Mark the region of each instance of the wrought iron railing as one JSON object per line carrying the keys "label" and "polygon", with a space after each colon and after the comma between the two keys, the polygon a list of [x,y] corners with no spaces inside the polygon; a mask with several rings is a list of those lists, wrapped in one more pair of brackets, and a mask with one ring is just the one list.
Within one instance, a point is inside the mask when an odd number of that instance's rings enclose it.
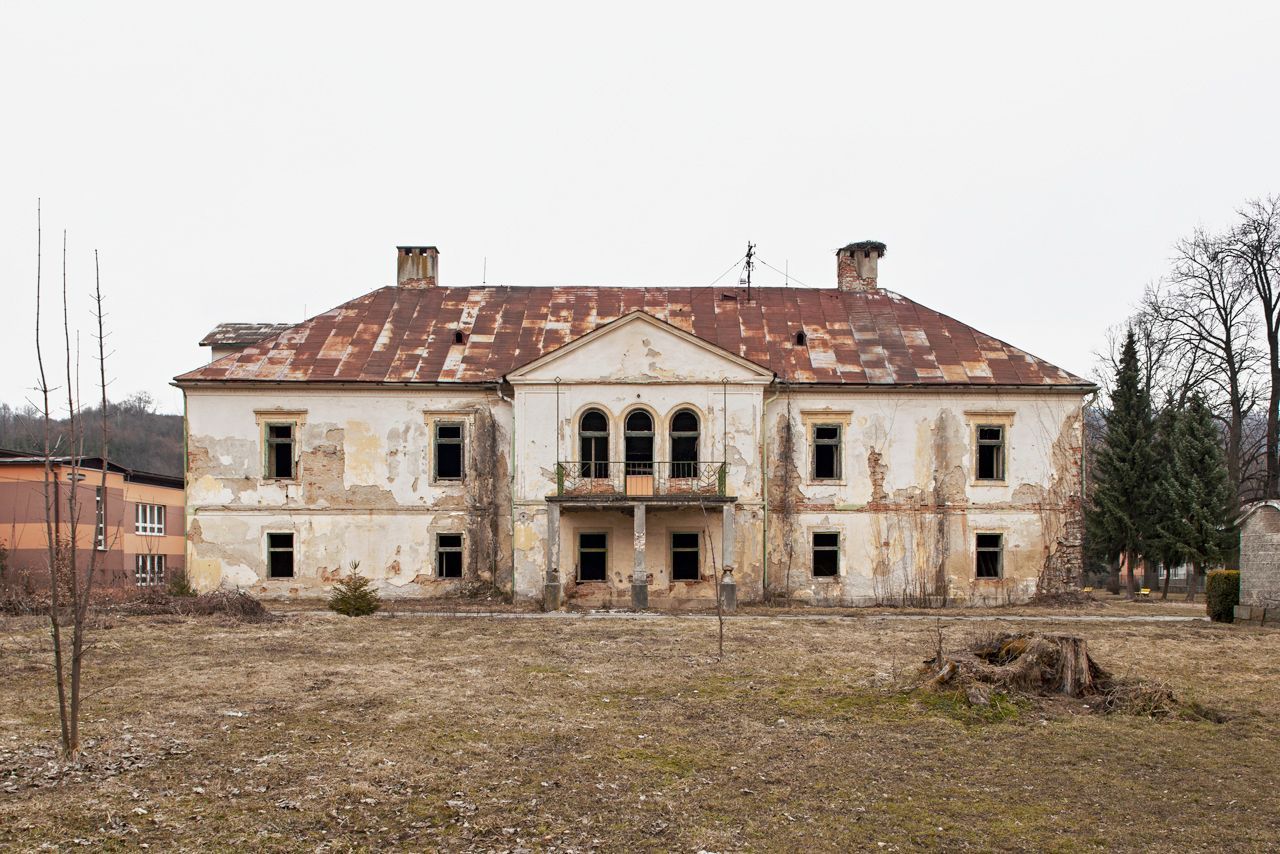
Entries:
{"label": "wrought iron railing", "polygon": [[565,461],[556,464],[556,496],[573,496],[653,497],[658,496],[725,496],[727,467],[724,462],[679,462]]}

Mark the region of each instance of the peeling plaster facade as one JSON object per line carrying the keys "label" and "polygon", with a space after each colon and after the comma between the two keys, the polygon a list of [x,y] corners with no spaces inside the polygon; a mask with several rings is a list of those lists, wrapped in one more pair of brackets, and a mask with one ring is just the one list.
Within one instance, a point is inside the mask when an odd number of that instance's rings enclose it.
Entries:
{"label": "peeling plaster facade", "polygon": [[[430,371],[472,372],[477,352],[494,366],[504,326],[481,333],[485,315],[466,296],[458,322],[409,345],[414,328],[369,322],[382,290],[353,302],[348,326],[344,306],[177,380],[187,399],[187,569],[196,588],[237,587],[265,596],[320,596],[356,562],[386,596],[436,597],[498,592],[515,598],[581,606],[704,607],[715,602],[715,570],[732,569],[740,601],[791,601],[823,605],[1005,603],[1075,587],[1081,570],[1081,409],[1089,384],[992,339],[976,338],[982,353],[952,366],[925,345],[951,329],[926,318],[922,329],[897,332],[904,354],[870,342],[856,317],[842,328],[856,333],[867,376],[916,369],[917,382],[806,382],[799,368],[785,375],[751,357],[750,301],[714,303],[718,344],[697,317],[661,318],[647,307],[596,322],[552,345],[503,354],[509,365],[485,383],[411,379]],[[769,348],[792,348],[770,364],[821,366],[847,348],[810,322],[807,345],[786,335],[767,338]],[[465,476],[458,482],[434,477],[436,423],[462,424]],[[697,478],[676,478],[672,418],[681,411],[696,415]],[[296,466],[289,478],[267,478],[266,427],[293,424]],[[977,426],[999,425],[1005,438],[1002,479],[977,479]],[[844,287],[865,289],[867,304],[903,312],[905,299],[875,291],[875,264],[842,275],[839,306],[859,305]],[[608,478],[583,462],[582,418],[592,410],[607,423]],[[839,425],[839,478],[814,477],[814,426]],[[627,428],[636,411],[647,412],[653,429],[650,467],[632,468]],[[271,578],[268,571],[268,534],[293,533],[293,577]],[[673,536],[698,534],[698,578],[673,579]],[[975,537],[1001,534],[1000,575],[979,579]],[[813,534],[838,535],[837,574],[814,576]],[[440,577],[439,534],[462,535],[462,578]],[[427,249],[433,276],[409,280],[393,291],[437,290],[434,249]],[[343,380],[342,369],[363,336],[371,340],[355,375]],[[1021,360],[1022,383],[999,383],[1003,360]],[[742,323],[741,347],[729,348],[722,315]],[[603,580],[587,577],[584,560],[603,561]],[[386,363],[387,379],[370,381],[369,365]],[[593,558],[578,551],[585,533],[598,552]],[[417,323],[425,303],[415,297],[407,311]],[[315,369],[330,360],[331,380],[317,381]],[[553,306],[543,320],[548,337],[559,316]],[[843,356],[842,371],[863,370]]]}

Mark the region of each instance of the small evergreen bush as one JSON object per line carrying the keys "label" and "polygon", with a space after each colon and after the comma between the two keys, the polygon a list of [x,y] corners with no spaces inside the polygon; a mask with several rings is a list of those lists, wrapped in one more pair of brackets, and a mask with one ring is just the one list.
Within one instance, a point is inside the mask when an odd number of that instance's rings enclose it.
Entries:
{"label": "small evergreen bush", "polygon": [[378,611],[381,606],[380,598],[376,590],[371,585],[371,580],[358,573],[359,561],[352,561],[350,565],[351,573],[345,578],[340,580],[335,584],[328,603],[328,608],[338,613],[353,617],[370,615]]}
{"label": "small evergreen bush", "polygon": [[1240,587],[1240,572],[1236,570],[1214,570],[1209,572],[1206,578],[1206,610],[1212,621],[1230,623],[1234,621],[1234,607],[1239,603]]}
{"label": "small evergreen bush", "polygon": [[168,592],[170,596],[189,597],[196,595],[184,570],[179,569],[173,572],[170,577],[168,584]]}

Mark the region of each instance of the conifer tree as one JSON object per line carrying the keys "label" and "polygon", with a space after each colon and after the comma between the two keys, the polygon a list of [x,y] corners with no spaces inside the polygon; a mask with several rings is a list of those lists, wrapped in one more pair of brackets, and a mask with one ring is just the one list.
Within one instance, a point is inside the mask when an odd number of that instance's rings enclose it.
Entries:
{"label": "conifer tree", "polygon": [[1167,483],[1160,491],[1162,503],[1167,498],[1177,509],[1160,511],[1158,541],[1191,565],[1187,581],[1187,600],[1193,601],[1198,578],[1206,565],[1220,561],[1230,545],[1231,490],[1217,427],[1210,411],[1200,395],[1196,394],[1191,399],[1186,412],[1177,419],[1177,427]]}
{"label": "conifer tree", "polygon": [[1155,486],[1152,514],[1153,537],[1148,547],[1148,557],[1157,560],[1164,568],[1161,597],[1166,600],[1172,567],[1185,563],[1187,559],[1181,538],[1175,534],[1182,522],[1191,512],[1191,494],[1185,484],[1186,477],[1181,473],[1178,463],[1186,432],[1185,421],[1187,416],[1174,407],[1170,399],[1155,420],[1154,453],[1158,476]]}
{"label": "conifer tree", "polygon": [[1087,517],[1088,533],[1094,541],[1094,550],[1112,561],[1112,591],[1118,592],[1118,579],[1114,561],[1122,555],[1129,570],[1128,594],[1131,599],[1136,595],[1136,571],[1140,556],[1146,552],[1152,538],[1152,495],[1159,477],[1152,442],[1154,432],[1149,401],[1139,366],[1134,332],[1131,328],[1127,333],[1118,368],[1109,412],[1105,416],[1106,434],[1096,458],[1092,499]]}
{"label": "conifer tree", "polygon": [[341,614],[353,617],[371,615],[380,609],[381,601],[376,589],[371,586],[371,580],[358,572],[359,561],[352,561],[350,565],[351,574],[335,583],[328,604],[329,609]]}

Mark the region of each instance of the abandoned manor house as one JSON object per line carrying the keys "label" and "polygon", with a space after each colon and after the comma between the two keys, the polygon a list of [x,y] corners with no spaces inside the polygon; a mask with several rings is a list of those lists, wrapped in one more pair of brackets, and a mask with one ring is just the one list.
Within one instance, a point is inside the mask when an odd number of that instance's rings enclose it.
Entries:
{"label": "abandoned manor house", "polygon": [[322,595],[357,562],[385,596],[440,597],[498,592],[548,607],[704,607],[715,604],[717,574],[728,570],[738,601],[789,601],[828,605],[1002,603],[1074,588],[1082,566],[1082,405],[1093,384],[878,285],[885,244],[867,240],[837,250],[835,287],[535,287],[442,285],[436,247],[398,247],[398,281],[295,325],[223,324],[204,339],[215,360],[175,379],[186,398],[187,571],[196,588],[233,587],[270,597]]}

